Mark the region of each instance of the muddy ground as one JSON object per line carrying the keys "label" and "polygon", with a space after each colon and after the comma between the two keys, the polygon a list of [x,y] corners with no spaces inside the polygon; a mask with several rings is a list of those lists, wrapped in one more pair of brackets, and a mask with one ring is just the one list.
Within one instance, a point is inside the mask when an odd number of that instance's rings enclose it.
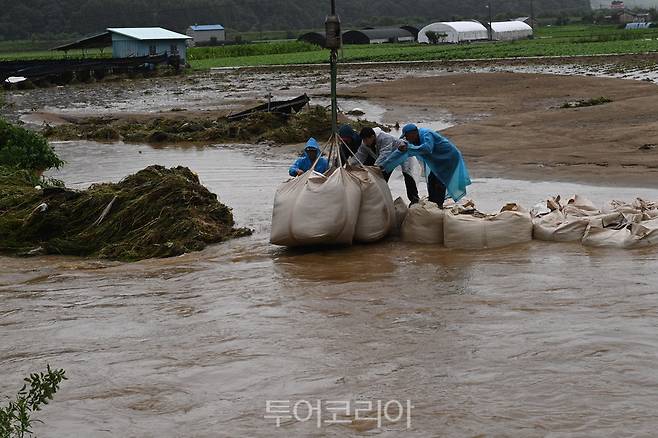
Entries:
{"label": "muddy ground", "polygon": [[[511,73],[479,73],[427,78],[412,78],[361,87],[351,91],[351,95],[376,99],[386,103],[399,101],[410,103],[428,112],[448,110],[455,117],[456,125],[444,131],[460,148],[480,177],[502,176],[538,180],[577,180],[600,184],[613,182],[620,185],[658,186],[658,87],[653,83],[606,78]],[[600,105],[578,108],[562,108],[563,104],[605,96],[613,101]],[[388,117],[404,119],[405,113],[394,109]]]}

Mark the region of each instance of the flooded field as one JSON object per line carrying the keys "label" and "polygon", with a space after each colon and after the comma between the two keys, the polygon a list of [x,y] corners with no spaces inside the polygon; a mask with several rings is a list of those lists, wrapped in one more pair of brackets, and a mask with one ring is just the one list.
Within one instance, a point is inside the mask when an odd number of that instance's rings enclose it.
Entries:
{"label": "flooded field", "polygon": [[[133,264],[57,257],[23,259],[0,257],[0,394],[13,394],[24,376],[49,364],[67,369],[68,379],[55,399],[38,417],[45,422],[34,427],[40,437],[168,437],[447,436],[653,436],[656,426],[658,342],[655,335],[658,324],[658,252],[588,249],[576,244],[533,243],[499,250],[461,251],[392,241],[340,249],[290,251],[268,244],[272,200],[293,156],[254,147],[179,147],[73,142],[54,144],[68,166],[52,175],[79,189],[98,181],[115,181],[150,164],[190,166],[220,199],[233,207],[238,225],[255,228],[255,235],[173,259],[145,261]],[[267,400],[308,401],[411,401],[410,428],[405,419],[378,424],[343,415],[346,425],[285,420],[278,429],[274,420],[265,418]],[[480,209],[491,211],[512,200],[529,207],[551,195],[580,193],[599,203],[611,198],[658,197],[658,190],[476,178],[471,193]],[[404,193],[402,179],[392,178],[394,196]],[[323,409],[322,420],[332,418]]]}
{"label": "flooded field", "polygon": [[[262,100],[270,93],[274,99],[287,99],[305,93],[310,95],[313,103],[326,101],[329,84],[326,65],[301,67],[229,69],[221,69],[208,72],[196,72],[183,77],[163,77],[144,80],[120,80],[103,82],[101,86],[91,84],[30,90],[14,91],[7,99],[13,106],[5,110],[9,115],[20,114],[23,121],[39,125],[44,121],[42,116],[31,114],[36,111],[63,114],[98,114],[122,112],[134,113],[168,111],[175,109],[183,109],[191,111],[220,110],[236,111],[244,107],[245,101]],[[602,58],[595,62],[573,63],[536,59],[531,62],[460,62],[449,65],[444,65],[427,62],[413,63],[361,65],[357,64],[343,66],[339,72],[338,82],[343,90],[367,84],[386,82],[407,77],[430,77],[468,73],[509,71],[511,72],[606,77],[658,82],[658,73],[652,64],[624,63],[623,58]]]}

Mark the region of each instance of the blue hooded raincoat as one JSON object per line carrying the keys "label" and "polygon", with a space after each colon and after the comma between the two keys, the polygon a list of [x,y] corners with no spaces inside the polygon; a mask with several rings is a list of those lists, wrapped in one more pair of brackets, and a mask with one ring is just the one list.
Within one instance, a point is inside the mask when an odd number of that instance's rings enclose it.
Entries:
{"label": "blue hooded raincoat", "polygon": [[416,157],[424,162],[426,166],[446,187],[446,198],[451,197],[455,202],[466,196],[466,188],[471,182],[467,169],[460,152],[452,142],[433,130],[425,128],[419,128],[419,145],[408,144],[407,152],[395,150],[382,165],[387,172],[392,172],[395,168],[403,163],[410,157]]}
{"label": "blue hooded raincoat", "polygon": [[[317,155],[320,156],[321,152],[318,142],[314,138],[310,138],[306,144],[304,151],[304,155],[296,160],[290,168],[289,171],[290,176],[297,176],[297,170],[301,170],[304,172],[310,170],[313,164],[306,151],[308,148],[317,150]],[[327,157],[320,157],[315,167],[315,170],[320,173],[326,172],[329,167],[329,163]]]}

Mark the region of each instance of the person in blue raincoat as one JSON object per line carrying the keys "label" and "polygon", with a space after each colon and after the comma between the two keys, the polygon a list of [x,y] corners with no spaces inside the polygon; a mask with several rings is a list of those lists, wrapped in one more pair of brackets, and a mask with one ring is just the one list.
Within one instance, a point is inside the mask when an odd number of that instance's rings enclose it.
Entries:
{"label": "person in blue raincoat", "polygon": [[[343,163],[347,163],[351,157],[355,155],[362,144],[362,139],[359,134],[349,125],[348,124],[340,126],[338,133],[341,141],[339,150],[341,159]],[[364,165],[372,165],[374,162],[374,158],[368,157]]]}
{"label": "person in blue raincoat", "polygon": [[453,143],[445,137],[433,130],[425,128],[419,128],[413,124],[408,124],[403,127],[401,138],[405,139],[406,143],[399,146],[381,166],[388,172],[390,172],[410,157],[416,157],[426,165],[429,200],[436,203],[441,207],[448,196],[456,202],[466,195],[466,187],[472,183],[461,153]]}
{"label": "person in blue raincoat", "polygon": [[316,163],[314,170],[320,173],[326,172],[329,167],[328,159],[326,157],[320,156],[321,152],[317,139],[311,138],[307,142],[304,151],[304,155],[296,160],[289,169],[289,174],[294,177],[302,174],[311,169],[317,158],[317,165]]}

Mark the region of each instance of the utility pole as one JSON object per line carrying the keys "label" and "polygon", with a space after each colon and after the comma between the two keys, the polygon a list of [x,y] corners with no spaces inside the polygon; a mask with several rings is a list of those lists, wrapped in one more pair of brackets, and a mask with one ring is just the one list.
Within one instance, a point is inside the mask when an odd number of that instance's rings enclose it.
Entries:
{"label": "utility pole", "polygon": [[530,0],[530,26],[534,29],[535,25],[534,27],[534,1],[532,0]]}
{"label": "utility pole", "polygon": [[488,8],[489,18],[489,27],[488,25],[489,31],[489,38],[488,38],[491,42],[493,39],[492,18],[493,15],[492,10],[492,0],[489,0],[487,7]]}
{"label": "utility pole", "polygon": [[331,91],[332,121],[332,132],[335,138],[338,132],[337,114],[338,110],[337,101],[337,73],[338,51],[340,49],[342,41],[341,37],[340,20],[336,13],[335,0],[331,0],[331,15],[327,17],[325,23],[326,43],[326,47],[330,49]]}

